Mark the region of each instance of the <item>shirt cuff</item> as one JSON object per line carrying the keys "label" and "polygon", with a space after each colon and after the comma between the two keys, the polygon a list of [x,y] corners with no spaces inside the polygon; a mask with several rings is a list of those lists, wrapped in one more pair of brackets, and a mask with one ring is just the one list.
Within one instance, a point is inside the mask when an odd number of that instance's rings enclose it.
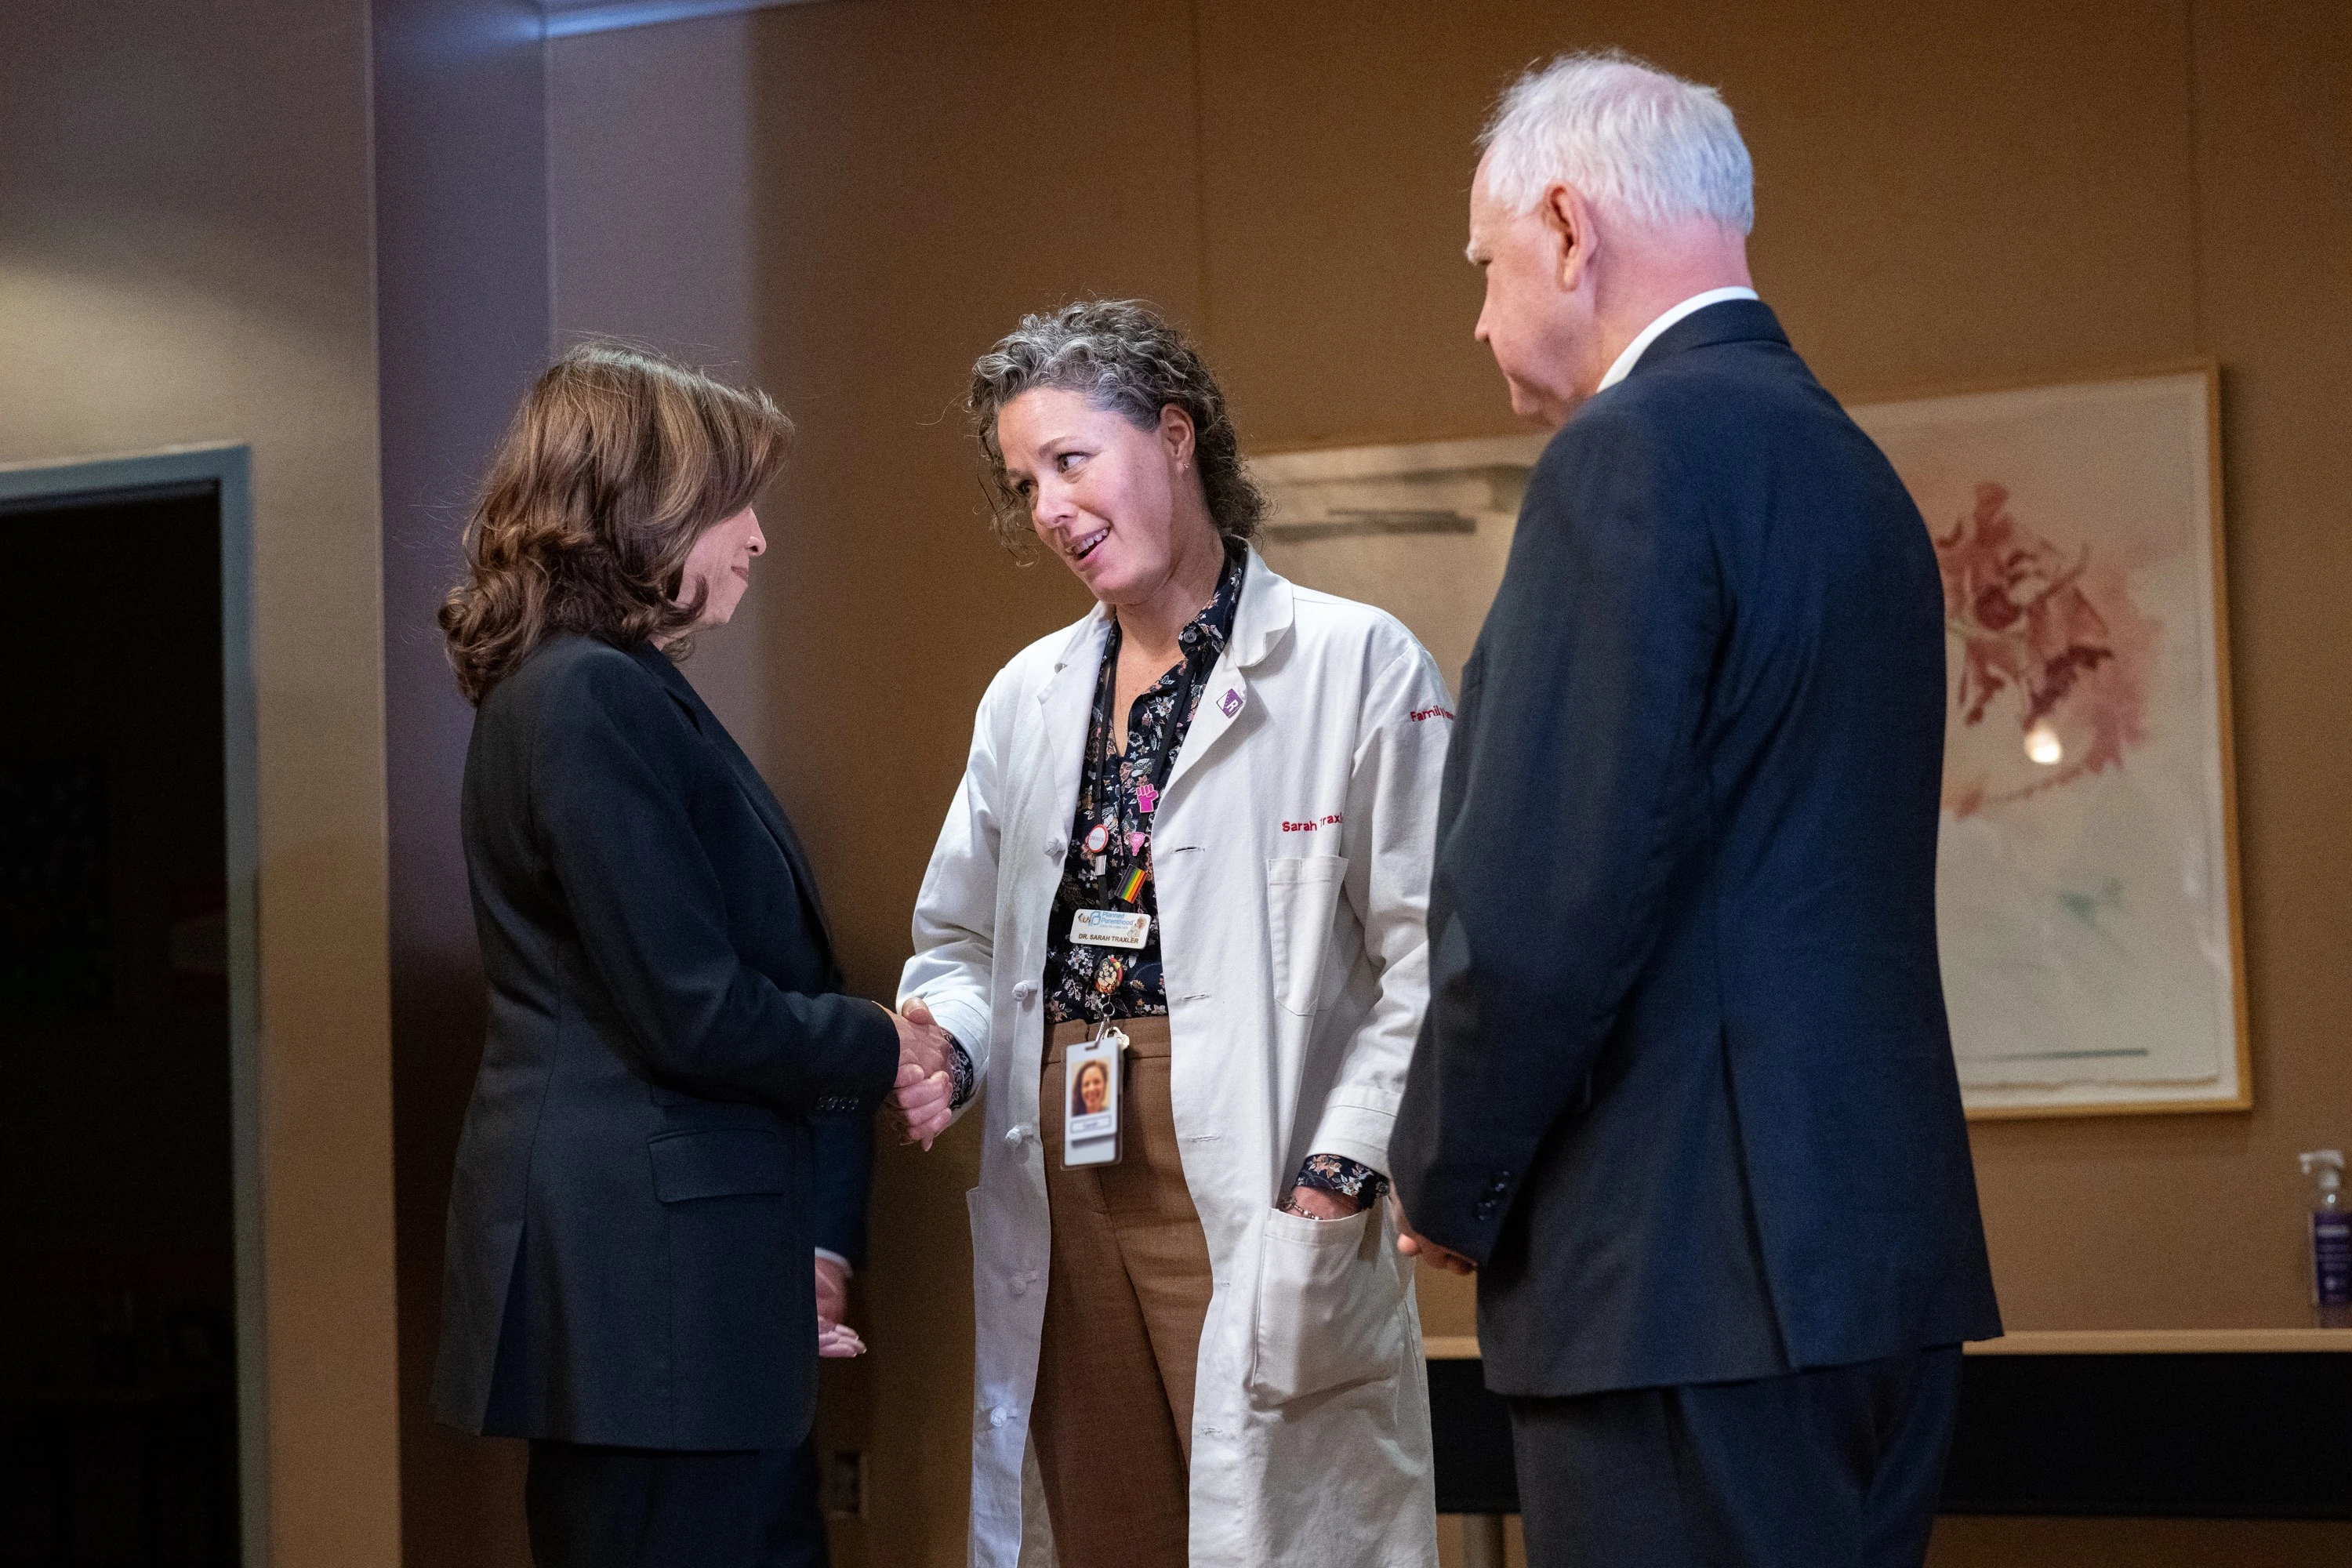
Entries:
{"label": "shirt cuff", "polygon": [[976,1077],[971,1058],[961,1042],[950,1034],[947,1069],[950,1081],[950,1110],[960,1111],[970,1102],[976,1089]]}
{"label": "shirt cuff", "polygon": [[1386,1176],[1356,1160],[1332,1153],[1313,1153],[1303,1162],[1293,1185],[1315,1188],[1354,1202],[1359,1212],[1374,1205],[1386,1192],[1390,1184]]}
{"label": "shirt cuff", "polygon": [[821,1247],[817,1247],[813,1249],[815,1258],[829,1260],[836,1264],[842,1270],[845,1278],[855,1276],[855,1269],[849,1260],[838,1252]]}

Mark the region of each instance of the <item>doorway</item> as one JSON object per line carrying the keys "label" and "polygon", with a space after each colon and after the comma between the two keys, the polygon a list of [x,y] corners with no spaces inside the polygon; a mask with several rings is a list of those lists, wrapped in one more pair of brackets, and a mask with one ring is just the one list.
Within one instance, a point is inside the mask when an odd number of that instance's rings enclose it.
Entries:
{"label": "doorway", "polygon": [[16,625],[0,740],[0,1564],[225,1564],[239,1563],[256,1503],[258,1344],[254,1079],[253,739],[247,605],[245,448],[215,447],[141,458],[0,469],[0,544]]}

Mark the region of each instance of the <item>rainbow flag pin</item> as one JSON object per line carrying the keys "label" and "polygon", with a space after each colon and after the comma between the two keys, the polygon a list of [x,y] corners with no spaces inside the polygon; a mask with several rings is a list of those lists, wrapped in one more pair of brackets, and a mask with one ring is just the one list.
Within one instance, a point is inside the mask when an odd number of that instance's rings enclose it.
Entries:
{"label": "rainbow flag pin", "polygon": [[1121,901],[1131,903],[1135,902],[1146,879],[1146,870],[1139,865],[1130,872],[1118,895]]}

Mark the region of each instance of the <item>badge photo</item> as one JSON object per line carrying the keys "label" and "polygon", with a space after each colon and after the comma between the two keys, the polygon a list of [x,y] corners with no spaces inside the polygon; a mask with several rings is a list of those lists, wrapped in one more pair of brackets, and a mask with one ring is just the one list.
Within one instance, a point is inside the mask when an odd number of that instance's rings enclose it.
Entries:
{"label": "badge photo", "polygon": [[1066,1057],[1066,1102],[1064,1163],[1066,1168],[1116,1164],[1120,1159],[1120,1082],[1127,1036],[1111,1027],[1095,1038],[1068,1047]]}

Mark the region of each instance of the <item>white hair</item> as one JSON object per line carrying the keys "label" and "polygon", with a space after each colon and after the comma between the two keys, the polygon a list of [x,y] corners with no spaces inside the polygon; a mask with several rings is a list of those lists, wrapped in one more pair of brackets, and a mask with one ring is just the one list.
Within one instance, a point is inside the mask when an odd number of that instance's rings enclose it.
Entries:
{"label": "white hair", "polygon": [[1619,51],[1574,53],[1529,68],[1504,92],[1479,141],[1486,154],[1485,184],[1489,195],[1511,212],[1531,211],[1554,182],[1572,185],[1602,209],[1613,209],[1652,226],[1703,216],[1746,234],[1753,226],[1753,167],[1730,110],[1716,89],[1683,80]]}

